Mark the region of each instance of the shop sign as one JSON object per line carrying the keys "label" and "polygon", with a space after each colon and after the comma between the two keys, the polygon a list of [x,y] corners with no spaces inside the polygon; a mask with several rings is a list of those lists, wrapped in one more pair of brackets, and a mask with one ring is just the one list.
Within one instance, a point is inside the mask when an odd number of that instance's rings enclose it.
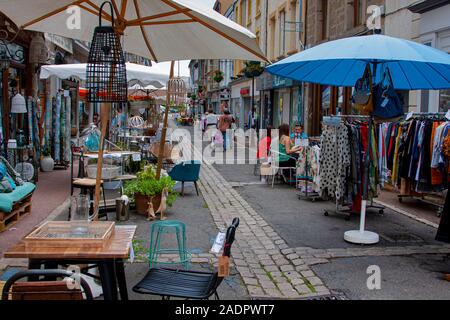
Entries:
{"label": "shop sign", "polygon": [[13,43],[8,43],[2,40],[0,40],[0,56],[3,56],[12,61],[23,64],[25,61],[25,52],[23,47]]}
{"label": "shop sign", "polygon": [[52,34],[46,33],[45,34],[45,39],[59,47],[63,49],[67,52],[71,54],[73,54],[73,43],[72,39],[70,39],[60,36]]}
{"label": "shop sign", "polygon": [[294,85],[294,81],[288,78],[281,77],[277,76],[274,76],[273,79],[273,88],[275,88],[290,87]]}
{"label": "shop sign", "polygon": [[240,91],[241,96],[248,96],[250,93],[250,88],[242,88]]}

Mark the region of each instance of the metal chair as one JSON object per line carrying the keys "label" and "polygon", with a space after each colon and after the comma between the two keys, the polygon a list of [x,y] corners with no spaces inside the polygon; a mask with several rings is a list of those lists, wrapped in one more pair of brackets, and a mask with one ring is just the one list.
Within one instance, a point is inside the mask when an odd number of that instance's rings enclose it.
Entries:
{"label": "metal chair", "polygon": [[[292,171],[297,172],[297,167],[281,167],[274,165],[274,164],[273,160],[271,164],[272,174],[272,188],[274,188],[274,184],[276,176],[279,176],[281,171],[281,176],[284,177],[284,173],[282,173],[286,170],[289,170],[289,184],[297,181],[293,181],[292,178]],[[277,156],[282,155],[286,155],[281,153],[274,150],[270,150],[271,158],[274,153]],[[297,160],[297,159],[288,155],[287,155],[290,159],[294,159]]]}
{"label": "metal chair", "polygon": [[[171,297],[190,299],[206,300],[214,295],[217,301],[219,297],[217,290],[224,278],[219,276],[218,272],[212,273],[193,271],[178,270],[172,269],[160,269],[154,268],[149,271],[143,279],[138,284],[134,286],[132,290],[137,293],[161,296],[164,299],[170,300]],[[239,225],[239,219],[235,217],[231,226],[227,229],[225,245],[223,251],[223,256],[230,257],[231,251],[231,247],[234,241],[236,229]]]}
{"label": "metal chair", "polygon": [[[7,300],[11,297],[12,300],[83,300],[83,292],[85,295],[86,300],[93,300],[93,296],[90,288],[87,282],[81,277],[79,277],[80,285],[82,289],[69,289],[66,281],[47,281],[48,278],[68,278],[73,277],[73,273],[63,270],[26,270],[28,271],[18,272],[6,281],[2,291],[2,300]],[[43,276],[45,281],[18,282],[18,280],[25,278],[38,278]]]}
{"label": "metal chair", "polygon": [[199,179],[200,172],[201,166],[201,161],[187,161],[179,164],[174,167],[168,174],[174,181],[178,181],[182,182],[182,196],[184,196],[184,186],[185,182],[193,182],[196,188],[197,196],[199,196],[198,184],[197,183]]}

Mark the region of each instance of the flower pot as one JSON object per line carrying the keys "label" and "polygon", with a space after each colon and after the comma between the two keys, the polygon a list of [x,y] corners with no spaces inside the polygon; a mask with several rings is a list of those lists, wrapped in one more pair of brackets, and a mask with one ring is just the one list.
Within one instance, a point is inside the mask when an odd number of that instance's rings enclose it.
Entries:
{"label": "flower pot", "polygon": [[41,170],[44,172],[52,172],[54,169],[54,160],[49,156],[45,156],[41,161]]}
{"label": "flower pot", "polygon": [[[134,198],[135,198],[135,200],[136,210],[138,214],[147,216],[148,210],[148,204],[151,198],[140,194],[136,194]],[[157,195],[152,198],[152,203],[155,213],[157,213],[157,211],[160,207],[161,201],[161,194]]]}

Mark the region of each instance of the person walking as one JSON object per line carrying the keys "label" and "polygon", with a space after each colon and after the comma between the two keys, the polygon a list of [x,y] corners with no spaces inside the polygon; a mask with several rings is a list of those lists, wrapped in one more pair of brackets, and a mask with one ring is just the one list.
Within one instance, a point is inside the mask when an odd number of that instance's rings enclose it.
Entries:
{"label": "person walking", "polygon": [[227,150],[227,130],[230,130],[234,121],[233,117],[232,117],[230,112],[228,109],[224,109],[224,113],[219,119],[217,127],[222,134],[223,138],[223,147],[225,153]]}

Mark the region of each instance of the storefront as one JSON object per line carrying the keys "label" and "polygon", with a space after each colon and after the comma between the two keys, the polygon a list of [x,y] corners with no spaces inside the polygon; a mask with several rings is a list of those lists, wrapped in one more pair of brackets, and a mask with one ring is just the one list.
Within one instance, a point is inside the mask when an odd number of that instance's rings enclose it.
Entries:
{"label": "storefront", "polygon": [[[248,125],[249,119],[249,115],[251,111],[252,91],[252,81],[248,79],[244,78],[245,79],[240,79],[232,83],[231,96],[231,111],[236,120],[237,126],[242,129],[246,129]],[[255,91],[255,105],[257,105],[259,98],[259,94]]]}
{"label": "storefront", "polygon": [[257,79],[257,90],[261,91],[262,101],[262,108],[261,112],[262,116],[262,123],[263,127],[267,127],[267,125],[271,125],[276,128],[285,123],[293,126],[297,123],[303,123],[302,91],[302,87],[300,83],[290,79],[273,76],[266,72],[262,76]]}

